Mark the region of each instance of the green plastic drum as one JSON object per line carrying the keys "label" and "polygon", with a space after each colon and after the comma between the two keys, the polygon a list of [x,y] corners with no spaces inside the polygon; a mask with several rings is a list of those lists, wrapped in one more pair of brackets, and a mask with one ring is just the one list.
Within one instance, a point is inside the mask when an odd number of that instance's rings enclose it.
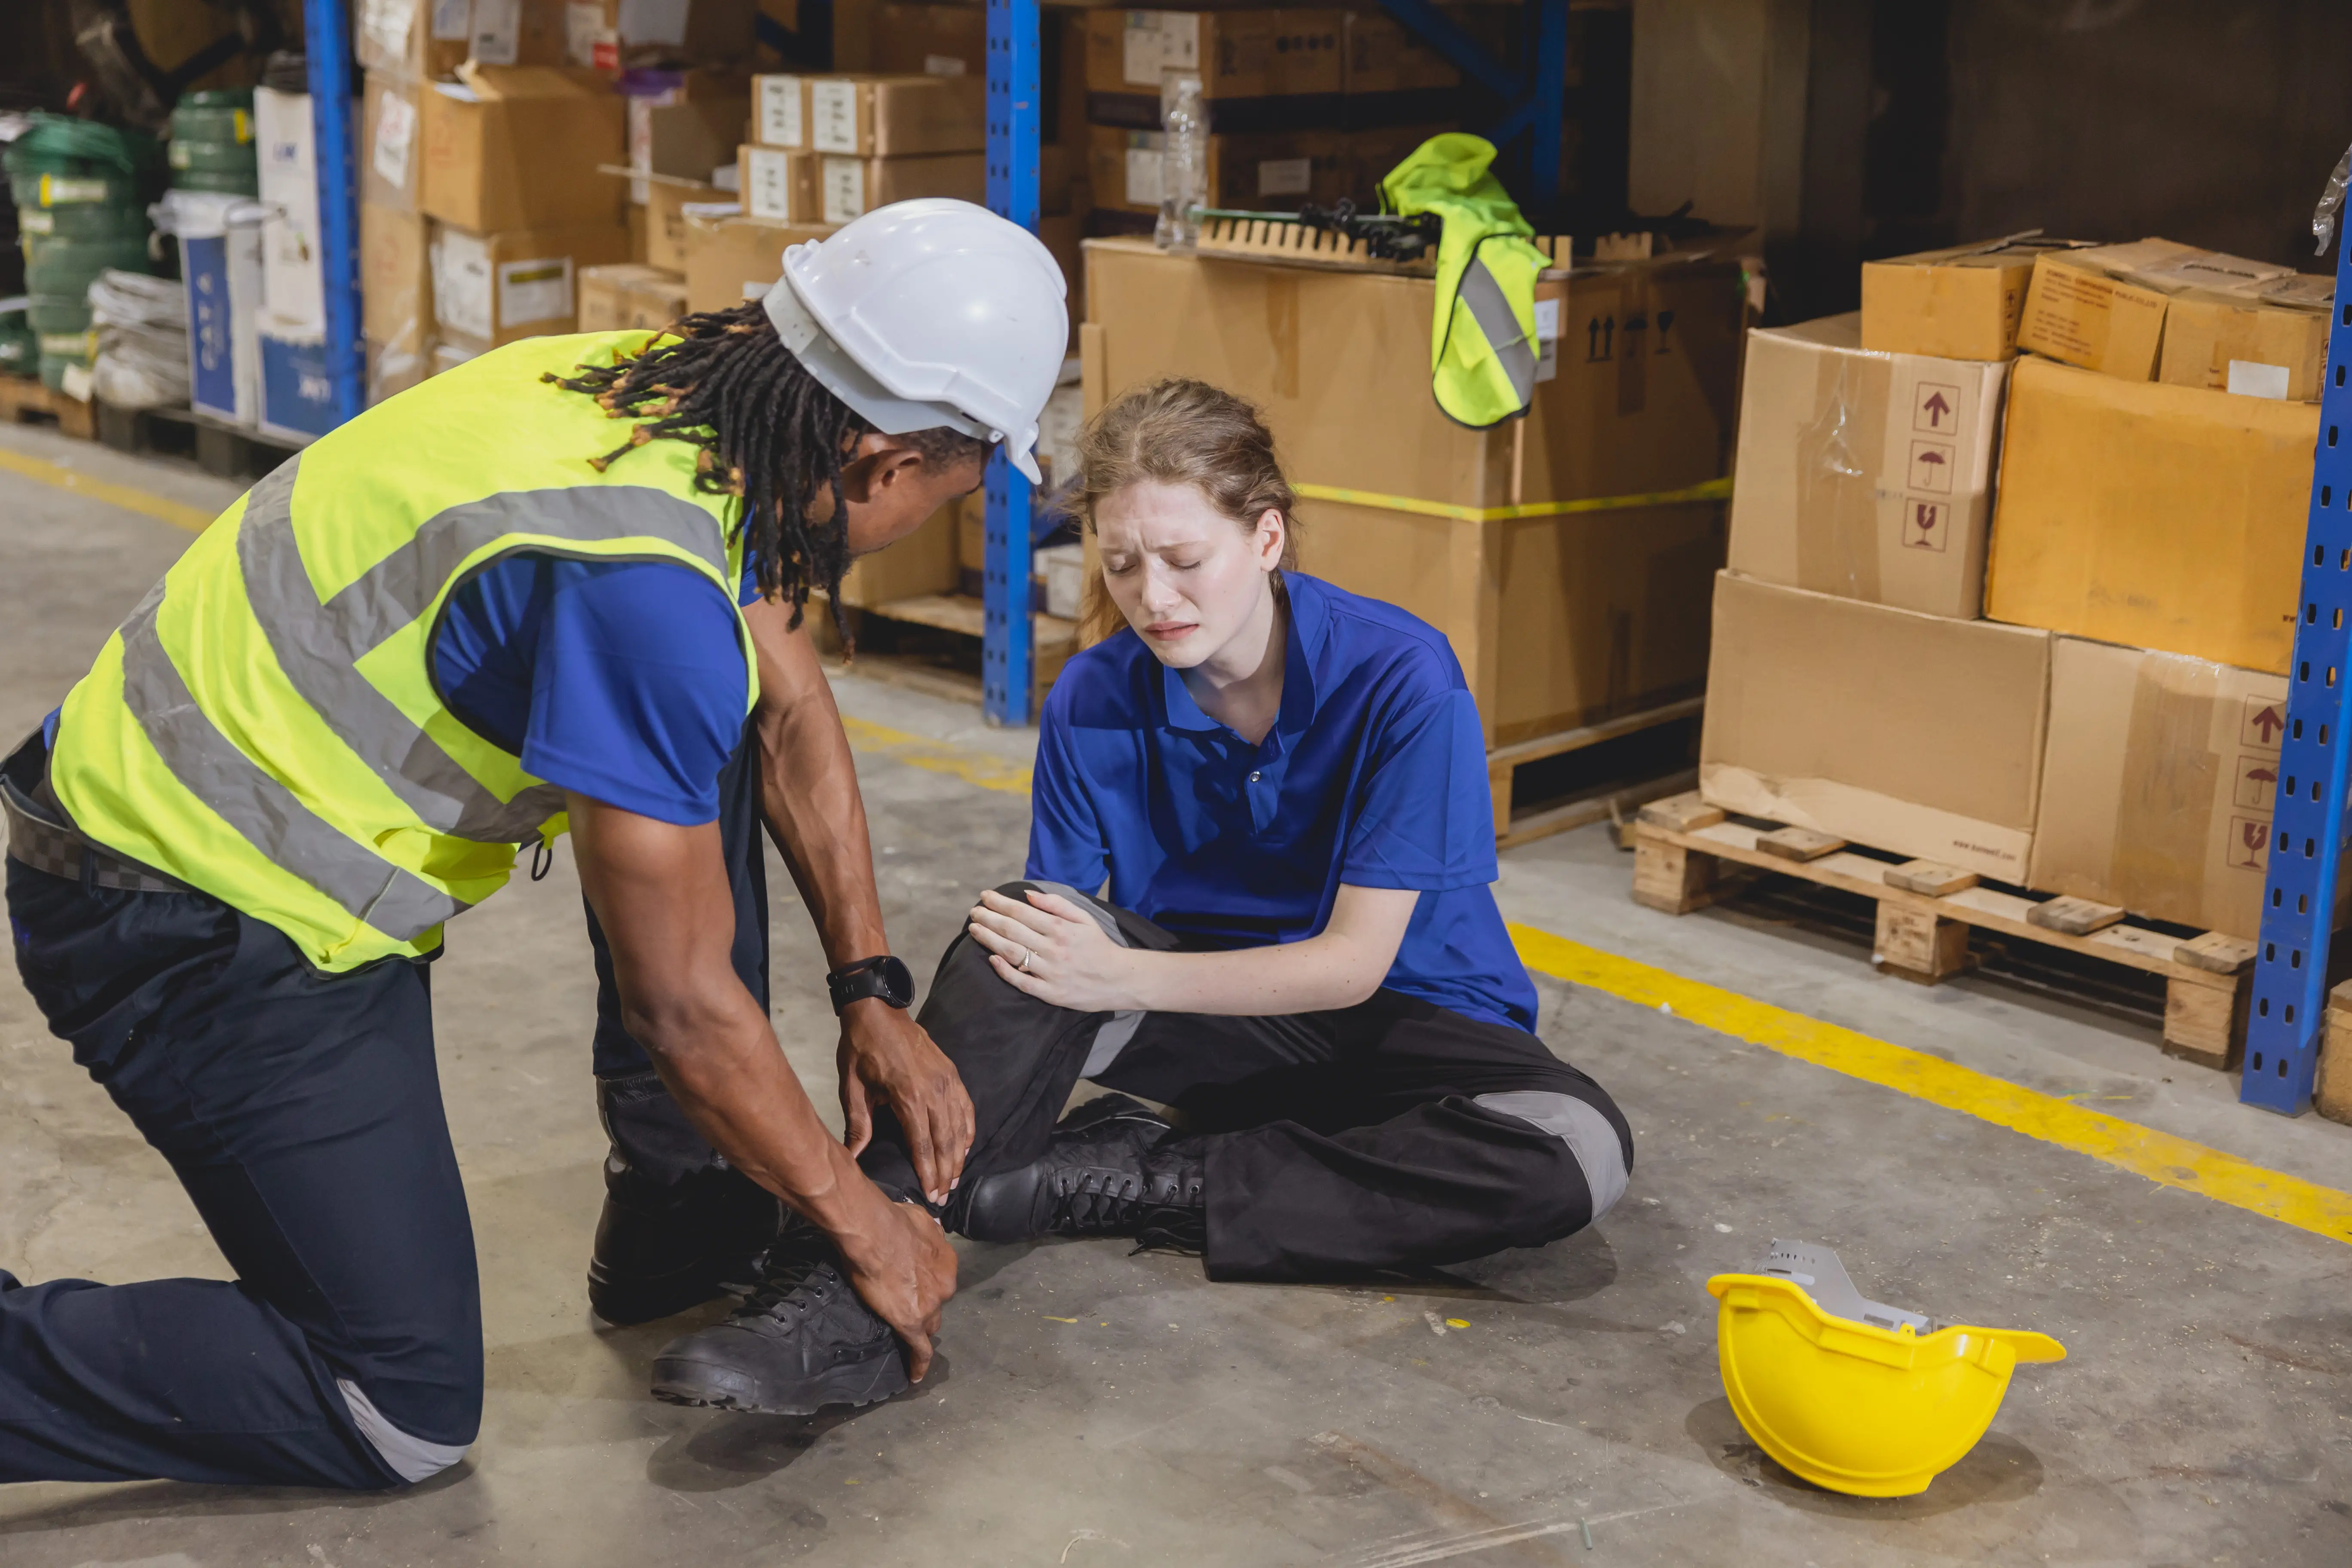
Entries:
{"label": "green plastic drum", "polygon": [[149,254],[147,238],[143,237],[86,240],[54,237],[27,244],[26,289],[36,295],[79,295],[104,270],[110,268],[140,273],[152,273],[157,266]]}
{"label": "green plastic drum", "polygon": [[211,171],[196,169],[175,173],[171,182],[175,189],[251,196],[257,196],[257,169],[249,166],[241,171]]}
{"label": "green plastic drum", "polygon": [[110,205],[97,204],[77,204],[50,208],[19,207],[18,228],[28,248],[33,244],[48,239],[97,240],[142,237],[152,226],[143,205]]}
{"label": "green plastic drum", "polygon": [[36,295],[30,297],[26,313],[27,324],[36,334],[45,338],[57,334],[75,334],[87,332],[91,326],[92,311],[84,295],[51,296]]}
{"label": "green plastic drum", "polygon": [[205,90],[183,95],[171,115],[171,133],[174,145],[193,142],[254,148],[253,96],[250,89]]}
{"label": "green plastic drum", "polygon": [[174,139],[169,149],[168,163],[175,176],[193,171],[219,172],[251,172],[257,169],[257,151],[252,143]]}

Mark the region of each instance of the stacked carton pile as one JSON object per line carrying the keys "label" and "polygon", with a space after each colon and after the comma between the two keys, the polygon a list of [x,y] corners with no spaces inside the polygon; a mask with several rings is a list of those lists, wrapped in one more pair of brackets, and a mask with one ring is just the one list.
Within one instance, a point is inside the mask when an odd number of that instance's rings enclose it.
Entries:
{"label": "stacked carton pile", "polygon": [[1866,266],[1861,313],[1750,336],[1727,570],[1719,582],[1701,786],[1710,803],[2038,889],[2252,939],[2259,922],[2328,321],[2329,280],[2154,239],[2119,247],[2017,241]]}
{"label": "stacked carton pile", "polygon": [[1350,196],[1370,206],[1380,177],[1429,136],[1454,128],[1461,79],[1454,68],[1387,13],[1368,8],[1212,11],[1091,10],[1084,14],[1084,77],[1089,178],[1100,233],[1149,232],[1162,200],[1165,138],[1160,129],[1163,93],[1177,78],[1197,78],[1208,133],[1202,196],[1209,207],[1293,212],[1307,202],[1326,205]]}

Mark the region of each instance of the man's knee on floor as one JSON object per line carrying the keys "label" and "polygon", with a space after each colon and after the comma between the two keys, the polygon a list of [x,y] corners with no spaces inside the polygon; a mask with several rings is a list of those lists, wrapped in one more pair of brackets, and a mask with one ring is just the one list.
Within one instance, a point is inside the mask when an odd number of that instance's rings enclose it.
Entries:
{"label": "man's knee on floor", "polygon": [[[470,1392],[470,1414],[452,1412],[463,1432],[463,1442],[436,1442],[409,1432],[385,1415],[360,1385],[348,1377],[338,1377],[335,1382],[355,1426],[383,1465],[407,1485],[420,1483],[459,1461],[478,1434],[482,1391],[478,1380]],[[467,1403],[461,1395],[452,1403]]]}
{"label": "man's knee on floor", "polygon": [[1473,1101],[1482,1109],[1530,1125],[1557,1141],[1567,1155],[1559,1167],[1559,1179],[1549,1193],[1530,1193],[1530,1222],[1549,1233],[1545,1239],[1562,1236],[1601,1220],[1623,1196],[1631,1174],[1626,1145],[1612,1120],[1588,1100],[1568,1093],[1545,1090],[1521,1090],[1478,1095]]}

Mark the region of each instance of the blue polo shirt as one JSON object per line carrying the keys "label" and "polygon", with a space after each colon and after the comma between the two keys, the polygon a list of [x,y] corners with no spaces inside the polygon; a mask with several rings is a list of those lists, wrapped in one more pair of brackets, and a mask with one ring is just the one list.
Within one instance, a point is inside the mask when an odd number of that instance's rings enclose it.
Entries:
{"label": "blue polo shirt", "polygon": [[1290,608],[1282,705],[1276,724],[1256,746],[1203,713],[1176,671],[1161,665],[1130,629],[1074,657],[1054,685],[1042,712],[1027,875],[1093,890],[1108,882],[1106,897],[1202,947],[1233,948],[1302,940],[1324,930],[1341,883],[1423,892],[1384,985],[1473,1017],[1533,1030],[1538,997],[1510,942],[1489,887],[1498,875],[1482,724],[1456,659],[1443,635],[1406,612],[1294,572],[1285,574]]}

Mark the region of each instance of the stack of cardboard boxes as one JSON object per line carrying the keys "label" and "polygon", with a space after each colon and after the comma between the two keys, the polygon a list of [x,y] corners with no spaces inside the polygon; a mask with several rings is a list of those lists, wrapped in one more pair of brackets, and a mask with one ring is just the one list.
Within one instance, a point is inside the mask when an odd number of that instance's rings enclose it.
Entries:
{"label": "stack of cardboard boxes", "polygon": [[1241,210],[1295,211],[1307,202],[1325,205],[1350,196],[1370,206],[1380,177],[1429,136],[1454,128],[1461,79],[1453,67],[1384,11],[1289,8],[1216,11],[1090,10],[1084,13],[1084,79],[1089,177],[1100,233],[1149,232],[1163,200],[1162,96],[1175,78],[1197,78],[1208,132],[1202,195],[1206,205]]}
{"label": "stack of cardboard boxes", "polygon": [[2098,247],[2034,239],[1899,258],[1865,266],[1861,314],[1750,334],[1727,569],[1718,583],[1701,789],[1712,804],[2038,889],[2249,939],[2257,933],[2318,410],[2330,282],[2158,240]]}

